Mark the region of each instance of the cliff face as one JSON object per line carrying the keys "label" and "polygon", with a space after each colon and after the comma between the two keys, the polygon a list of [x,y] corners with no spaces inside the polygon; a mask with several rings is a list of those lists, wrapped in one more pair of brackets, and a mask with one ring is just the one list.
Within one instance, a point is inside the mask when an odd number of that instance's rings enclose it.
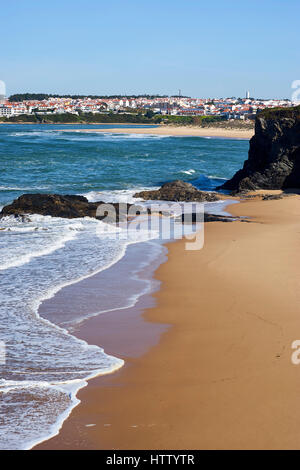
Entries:
{"label": "cliff face", "polygon": [[220,187],[220,189],[225,189],[241,191],[260,189],[275,189],[296,188],[300,188],[300,106],[292,108],[285,108],[267,109],[257,115],[255,125],[255,134],[250,141],[250,146],[248,158],[244,163],[243,168],[236,173],[232,178]]}

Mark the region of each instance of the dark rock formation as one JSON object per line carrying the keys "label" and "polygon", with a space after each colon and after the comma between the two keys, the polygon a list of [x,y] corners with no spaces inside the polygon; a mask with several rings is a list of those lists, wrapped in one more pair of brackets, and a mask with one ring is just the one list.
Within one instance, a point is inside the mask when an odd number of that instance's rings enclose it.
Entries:
{"label": "dark rock formation", "polygon": [[10,205],[4,207],[1,213],[2,216],[11,215],[37,214],[44,215],[49,215],[59,217],[71,218],[89,216],[94,217],[96,212],[96,205],[90,204],[85,197],[81,196],[49,194],[24,194],[10,204]]}
{"label": "dark rock formation", "polygon": [[147,200],[157,200],[191,202],[212,202],[216,201],[220,199],[219,195],[215,193],[205,192],[199,190],[189,183],[184,182],[180,180],[176,180],[176,181],[165,183],[160,189],[151,191],[143,191],[135,194],[134,197],[138,197]]}
{"label": "dark rock formation", "polygon": [[235,190],[240,192],[259,189],[275,189],[296,188],[300,188],[300,106],[292,108],[281,108],[267,109],[259,113],[256,118],[255,127],[255,134],[250,141],[250,146],[248,158],[244,163],[243,168],[236,173],[233,178],[222,185],[219,189]]}
{"label": "dark rock formation", "polygon": [[[70,218],[87,217],[95,217],[100,220],[106,218],[107,221],[114,221],[114,210],[115,212],[117,221],[122,220],[126,220],[129,208],[140,210],[140,206],[134,206],[130,204],[111,204],[111,210],[106,210],[107,206],[106,203],[100,201],[91,204],[84,196],[70,195],[46,194],[24,194],[17,199],[11,204],[4,207],[0,213],[0,217],[12,215],[17,216],[23,216],[26,214],[32,214],[49,215],[55,217]],[[103,210],[99,212],[102,204]],[[98,208],[98,215],[96,213]]]}
{"label": "dark rock formation", "polygon": [[281,194],[274,195],[266,194],[267,195],[262,195],[262,200],[276,200],[283,199],[284,196]]}
{"label": "dark rock formation", "polygon": [[[23,221],[30,220],[27,215],[36,214],[56,217],[69,218],[92,217],[110,223],[125,221],[138,214],[151,214],[151,209],[139,205],[122,203],[123,204],[99,202],[90,203],[84,196],[70,195],[46,194],[24,194],[17,199],[11,204],[4,207],[0,213],[0,217],[10,216],[21,217]],[[223,216],[204,213],[204,222],[218,221],[227,222],[237,219],[231,216]],[[187,213],[180,216],[178,220],[185,223],[196,223],[199,219],[196,213]],[[168,211],[164,210],[161,212],[158,206],[154,213],[158,214],[162,213],[168,217]]]}
{"label": "dark rock formation", "polygon": [[[206,222],[231,222],[238,219],[238,217],[220,215],[214,214],[204,213],[203,221]],[[193,212],[191,213],[182,214],[180,218],[181,222],[186,223],[186,224],[200,222],[202,217],[202,214],[198,214]]]}

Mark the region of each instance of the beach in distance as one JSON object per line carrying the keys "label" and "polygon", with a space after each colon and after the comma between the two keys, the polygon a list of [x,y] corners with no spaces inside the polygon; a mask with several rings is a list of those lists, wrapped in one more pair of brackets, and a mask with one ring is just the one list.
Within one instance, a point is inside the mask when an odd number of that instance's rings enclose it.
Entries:
{"label": "beach in distance", "polygon": [[102,0],[2,2],[2,37],[8,39],[1,51],[0,108],[0,450],[25,450],[38,457],[36,450],[94,450],[98,466],[123,465],[139,469],[146,465],[199,465],[208,457],[210,466],[216,455],[223,467],[225,454],[210,450],[300,450],[300,76],[299,31],[300,1],[246,0],[242,2],[159,0],[106,1]]}
{"label": "beach in distance", "polygon": [[[128,134],[163,135],[176,136],[215,137],[225,138],[244,139],[249,140],[254,134],[254,129],[233,128],[227,127],[205,127],[207,128],[188,126],[175,126],[165,125],[167,126],[147,127],[146,126],[140,127],[128,127],[120,129],[116,128],[96,129],[72,129],[72,131],[83,132],[93,132],[116,133]],[[69,132],[69,128],[64,131]]]}
{"label": "beach in distance", "polygon": [[[4,150],[2,160],[7,176],[1,192],[2,216],[1,221],[3,285],[0,315],[13,356],[10,362],[3,365],[3,418],[0,436],[1,448],[15,449],[274,449],[299,447],[297,431],[300,415],[298,408],[300,380],[292,346],[299,337],[299,191],[292,188],[243,192],[246,185],[298,180],[298,167],[292,165],[298,134],[298,112],[295,108],[263,126],[264,116],[257,118],[255,137],[250,142],[243,138],[156,134],[156,129],[168,132],[172,128],[113,127],[101,125],[90,129],[47,125],[2,125],[0,131]],[[204,210],[215,218],[203,225],[204,245],[195,250],[186,249],[186,239],[161,238],[157,230],[125,230],[108,230],[105,223],[91,216],[57,215],[58,194],[64,203],[89,205],[100,201],[146,204],[167,188],[177,192],[168,201],[189,201],[195,197],[205,197]],[[26,217],[15,219],[20,201],[36,201]],[[262,143],[274,153],[264,153],[264,160],[257,159],[257,146]],[[215,189],[227,185],[235,192],[225,194]],[[291,164],[283,165],[278,155],[290,160]],[[52,198],[55,204],[46,207],[43,202]],[[286,125],[293,139],[285,139]],[[13,153],[14,159],[5,158],[6,152]],[[20,362],[25,373],[20,375]]]}

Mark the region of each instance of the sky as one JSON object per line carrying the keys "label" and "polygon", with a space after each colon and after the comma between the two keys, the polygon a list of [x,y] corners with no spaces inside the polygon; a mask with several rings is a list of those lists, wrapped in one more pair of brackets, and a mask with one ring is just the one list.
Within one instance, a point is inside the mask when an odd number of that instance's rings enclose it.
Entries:
{"label": "sky", "polygon": [[183,95],[206,98],[244,96],[248,89],[251,96],[258,98],[292,98],[292,81],[300,79],[300,51],[299,34],[300,0],[84,0],[20,0],[8,1],[0,0],[1,10],[1,46],[0,77],[6,84],[6,95],[23,92],[37,92],[69,94],[177,94],[180,88]]}

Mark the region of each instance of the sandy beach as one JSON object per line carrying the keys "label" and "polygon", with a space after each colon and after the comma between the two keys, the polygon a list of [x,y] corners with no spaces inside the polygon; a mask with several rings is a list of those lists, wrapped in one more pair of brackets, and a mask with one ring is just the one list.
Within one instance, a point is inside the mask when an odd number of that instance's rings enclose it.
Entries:
{"label": "sandy beach", "polygon": [[[201,251],[185,251],[183,240],[168,244],[168,260],[157,269],[155,277],[161,281],[161,289],[154,294],[156,305],[144,309],[142,318],[145,322],[141,330],[134,314],[128,310],[128,325],[118,314],[93,318],[82,325],[77,334],[90,342],[99,343],[108,352],[125,358],[126,365],[116,373],[91,380],[88,386],[79,392],[81,403],[65,422],[59,435],[39,445],[38,449],[300,449],[299,433],[300,411],[299,403],[300,381],[300,369],[291,362],[291,343],[300,337],[299,249],[300,213],[299,196],[291,196],[279,200],[263,201],[255,199],[229,206],[231,214],[251,217],[251,223],[237,221],[230,223],[213,222],[205,224],[205,245]],[[141,354],[126,353],[126,343],[140,341],[148,322],[149,327],[154,324],[169,325],[168,329],[162,331],[158,342],[151,344],[145,336],[149,349]]]}
{"label": "sandy beach", "polygon": [[[124,128],[88,129],[76,129],[76,132],[96,132],[105,133],[138,134],[166,135],[175,136],[188,136],[211,137],[229,138],[240,139],[245,139],[249,140],[254,134],[254,129],[237,129],[214,127],[216,128],[210,127],[205,128],[185,126],[180,127],[174,126],[161,126],[157,127],[148,127],[150,128],[142,127]],[[73,132],[73,130],[67,129],[63,132]]]}

